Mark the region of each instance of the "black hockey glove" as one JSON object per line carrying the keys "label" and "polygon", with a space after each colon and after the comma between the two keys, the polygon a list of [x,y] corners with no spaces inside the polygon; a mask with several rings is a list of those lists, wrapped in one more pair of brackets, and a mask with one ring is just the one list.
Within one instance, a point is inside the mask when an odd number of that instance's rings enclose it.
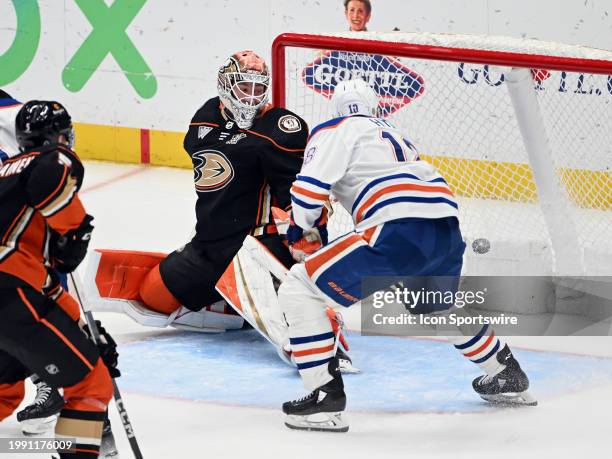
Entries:
{"label": "black hockey glove", "polygon": [[[119,355],[117,351],[117,345],[112,337],[101,324],[99,320],[95,321],[99,334],[99,339],[97,345],[100,356],[102,360],[108,369],[112,378],[117,378],[121,376],[121,372],[118,368],[118,359]],[[93,338],[88,324],[84,324],[83,329],[89,338],[93,340]]]}
{"label": "black hockey glove", "polygon": [[91,223],[94,218],[87,214],[79,227],[68,232],[62,236],[55,231],[51,231],[51,238],[49,247],[50,257],[54,263],[54,267],[60,272],[67,273],[74,271],[84,258],[86,254],[92,232],[94,227]]}

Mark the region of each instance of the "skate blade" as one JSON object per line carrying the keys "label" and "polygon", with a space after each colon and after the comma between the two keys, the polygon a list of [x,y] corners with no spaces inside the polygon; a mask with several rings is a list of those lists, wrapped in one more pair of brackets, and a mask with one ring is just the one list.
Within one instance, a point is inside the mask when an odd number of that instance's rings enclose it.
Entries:
{"label": "skate blade", "polygon": [[350,361],[343,359],[339,359],[339,369],[341,373],[346,374],[356,374],[361,373],[361,370],[353,365]]}
{"label": "skate blade", "polygon": [[490,395],[480,394],[481,398],[490,403],[501,406],[537,406],[538,402],[528,391],[518,393],[511,393]]}
{"label": "skate blade", "polygon": [[47,434],[53,432],[58,415],[53,415],[45,418],[28,419],[20,422],[22,433],[26,436],[33,436]]}
{"label": "skate blade", "polygon": [[288,428],[295,430],[315,431],[334,432],[339,432],[343,433],[349,431],[349,426],[341,417],[342,412],[337,412],[333,413],[319,413],[305,416],[293,415],[286,415],[285,424]]}

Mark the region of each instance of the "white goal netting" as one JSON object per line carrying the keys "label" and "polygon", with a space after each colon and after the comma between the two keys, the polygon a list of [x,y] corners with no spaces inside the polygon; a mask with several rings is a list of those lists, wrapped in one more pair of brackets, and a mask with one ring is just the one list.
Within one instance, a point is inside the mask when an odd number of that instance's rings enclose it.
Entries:
{"label": "white goal netting", "polygon": [[[337,82],[352,77],[361,77],[373,86],[381,98],[381,108],[386,117],[396,124],[420,151],[422,158],[436,165],[459,198],[462,230],[469,244],[475,239],[484,238],[491,242],[491,252],[471,266],[473,274],[486,271],[495,260],[503,261],[500,274],[538,274],[551,272],[554,258],[551,241],[551,224],[543,210],[540,185],[534,178],[533,164],[527,152],[507,86],[508,71],[520,65],[521,56],[529,56],[533,59],[522,66],[531,69],[533,85],[544,123],[543,137],[548,143],[551,157],[545,159],[549,169],[554,170],[554,189],[547,192],[563,206],[562,221],[572,230],[582,266],[587,274],[610,273],[612,264],[608,260],[612,252],[612,75],[612,52],[536,41],[494,37],[397,33],[385,34],[340,34],[337,47],[302,44],[298,47],[287,46],[284,51],[285,67],[273,69],[283,75],[285,105],[305,118],[311,128],[331,117],[330,97]],[[492,64],[486,64],[487,54],[465,53],[466,60],[445,60],[438,55],[428,57],[427,52],[431,46],[462,50],[468,49],[503,52],[490,55]],[[351,217],[336,205],[329,231],[336,235],[352,229]],[[551,70],[545,58],[536,66],[538,56],[554,56],[567,60],[567,70]],[[368,42],[355,42],[354,37],[391,44],[388,52],[370,52]],[[411,51],[393,52],[393,44],[416,44]],[[609,73],[592,73],[593,60],[598,60],[599,70],[609,68]],[[512,53],[510,62],[504,66],[504,53]]]}

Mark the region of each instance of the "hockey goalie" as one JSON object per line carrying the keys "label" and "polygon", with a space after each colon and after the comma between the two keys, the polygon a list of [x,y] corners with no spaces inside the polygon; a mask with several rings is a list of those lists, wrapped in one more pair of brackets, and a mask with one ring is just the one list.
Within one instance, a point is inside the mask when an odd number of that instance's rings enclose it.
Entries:
{"label": "hockey goalie", "polygon": [[[326,240],[294,249],[295,258],[280,234],[272,214],[275,207],[278,220],[287,223],[291,205],[290,188],[301,167],[308,131],[305,121],[290,111],[268,105],[269,73],[265,60],[252,51],[241,51],[230,56],[218,71],[218,96],[207,101],[194,115],[184,139],[184,147],[193,162],[194,186],[197,194],[195,234],[189,243],[169,255],[115,250],[97,250],[91,255],[84,284],[86,299],[93,309],[122,312],[144,325],[164,327],[169,326],[203,332],[218,332],[243,328],[244,319],[274,345],[285,360],[291,359],[284,347],[288,341],[285,322],[279,308],[276,291],[291,266],[306,253],[314,251]],[[340,350],[340,357],[346,368],[350,368],[350,359]],[[337,327],[339,320],[330,311],[331,320]]]}

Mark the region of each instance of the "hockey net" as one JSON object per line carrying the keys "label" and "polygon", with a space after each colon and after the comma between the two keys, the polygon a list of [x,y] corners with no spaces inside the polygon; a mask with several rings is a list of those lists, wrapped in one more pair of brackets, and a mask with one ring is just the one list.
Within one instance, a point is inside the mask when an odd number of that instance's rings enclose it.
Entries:
{"label": "hockey net", "polygon": [[[360,76],[372,85],[381,98],[380,108],[386,117],[398,126],[419,150],[422,158],[433,163],[447,180],[459,199],[461,227],[468,244],[467,263],[472,274],[488,274],[494,261],[498,274],[548,274],[555,271],[555,261],[565,249],[577,272],[589,274],[610,274],[609,257],[612,253],[612,75],[612,52],[531,40],[494,37],[400,33],[349,33],[325,36],[282,34],[273,45],[274,102],[300,114],[312,127],[332,117],[330,98],[337,81]],[[537,100],[542,123],[535,144],[546,147],[543,152],[536,147],[529,156],[529,135],[523,131],[508,87],[511,69],[530,69],[529,88]],[[333,237],[353,229],[352,218],[341,206],[335,205],[329,228]],[[490,251],[480,254],[479,238],[488,240]],[[545,178],[539,181],[536,166]],[[524,123],[528,128],[532,124],[529,118]]]}

